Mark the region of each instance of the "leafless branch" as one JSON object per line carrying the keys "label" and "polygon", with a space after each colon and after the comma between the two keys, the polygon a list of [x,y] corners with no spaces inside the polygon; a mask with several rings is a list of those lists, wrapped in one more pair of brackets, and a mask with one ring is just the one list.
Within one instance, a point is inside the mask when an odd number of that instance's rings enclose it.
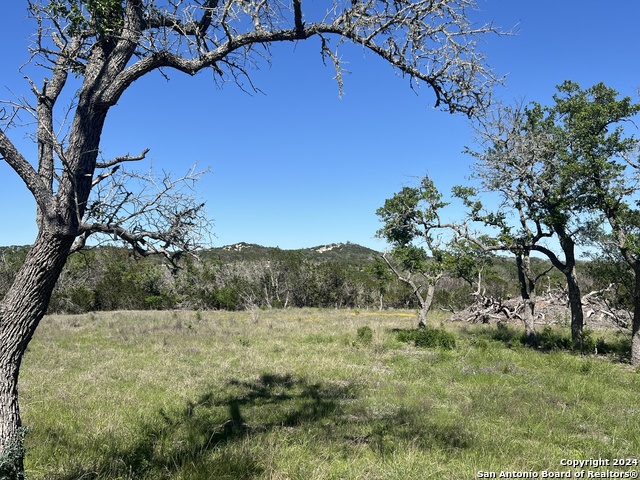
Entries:
{"label": "leafless branch", "polygon": [[335,36],[338,40],[337,48],[344,40],[360,45],[382,58],[409,78],[412,86],[417,87],[422,82],[430,86],[436,97],[435,107],[443,105],[452,112],[459,111],[470,115],[477,109],[482,109],[490,100],[492,86],[499,80],[486,65],[476,42],[483,35],[499,32],[491,23],[476,28],[466,16],[466,10],[475,7],[472,0],[411,1],[383,2],[373,0],[359,1],[335,1],[328,10],[323,20],[318,22],[305,21],[305,14],[314,19],[311,9],[294,0],[288,5],[279,2],[226,0],[205,2],[202,6],[192,2],[177,2],[169,8],[158,8],[153,3],[144,9],[137,49],[140,59],[126,68],[111,85],[105,86],[104,99],[116,98],[132,82],[152,70],[169,67],[192,75],[205,68],[214,67],[236,83],[239,74],[245,77],[249,69],[257,66],[256,59],[268,57],[268,45],[273,42],[302,40],[315,36],[321,37],[323,55],[329,55],[338,73],[341,69],[339,56],[327,46],[328,36]]}
{"label": "leafless branch", "polygon": [[132,162],[139,161],[145,159],[149,149],[145,149],[142,153],[136,156],[132,156],[128,154],[123,156],[117,157],[111,160],[104,162],[96,162],[96,168],[102,169],[111,167],[126,162]]}
{"label": "leafless branch", "polygon": [[181,251],[193,253],[205,244],[210,221],[204,211],[204,204],[196,199],[192,191],[193,186],[206,172],[193,168],[185,175],[179,178],[174,178],[168,173],[156,177],[151,171],[143,175],[119,169],[120,165],[116,165],[113,169],[94,181],[96,185],[81,226],[81,233],[72,251],[77,251],[85,246],[89,238],[96,235],[103,236],[97,243],[123,242],[140,255],[160,254],[172,261]]}
{"label": "leafless branch", "polygon": [[0,157],[18,174],[32,194],[42,212],[45,212],[46,216],[50,217],[54,217],[53,206],[53,198],[50,192],[37,173],[29,163],[20,153],[6,135],[4,131],[0,129]]}

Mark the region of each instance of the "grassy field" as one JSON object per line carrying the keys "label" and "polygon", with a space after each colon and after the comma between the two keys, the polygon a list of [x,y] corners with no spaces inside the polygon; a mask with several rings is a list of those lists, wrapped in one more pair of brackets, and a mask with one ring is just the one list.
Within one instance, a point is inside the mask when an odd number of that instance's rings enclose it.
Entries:
{"label": "grassy field", "polygon": [[[23,418],[28,430],[26,467],[30,479],[404,479],[478,479],[478,472],[534,472],[544,479],[542,471],[570,471],[560,460],[637,458],[640,451],[640,376],[617,358],[524,348],[518,343],[516,330],[484,325],[444,325],[456,338],[455,348],[422,348],[399,340],[396,331],[413,327],[416,318],[408,312],[368,312],[303,309],[250,312],[118,312],[45,318],[24,359],[20,386]],[[635,470],[610,466],[611,471]]]}

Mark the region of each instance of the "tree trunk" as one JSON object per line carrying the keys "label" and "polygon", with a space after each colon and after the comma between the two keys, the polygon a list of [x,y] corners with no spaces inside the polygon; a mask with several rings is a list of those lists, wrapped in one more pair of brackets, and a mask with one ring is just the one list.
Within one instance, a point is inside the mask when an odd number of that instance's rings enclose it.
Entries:
{"label": "tree trunk", "polygon": [[428,310],[424,305],[421,305],[419,309],[418,316],[418,328],[425,328],[427,324],[427,320]]}
{"label": "tree trunk", "polygon": [[525,340],[528,345],[533,346],[537,346],[537,336],[534,323],[535,319],[536,291],[536,283],[535,278],[531,270],[530,261],[530,254],[528,252],[516,254],[516,261],[522,301],[524,308],[522,318],[525,330]]}
{"label": "tree trunk", "polygon": [[418,327],[422,328],[427,326],[427,317],[430,310],[432,304],[435,291],[435,283],[428,282],[427,286],[427,290],[426,295],[424,298],[417,292],[416,293],[420,304],[420,308],[418,316]]}
{"label": "tree trunk", "polygon": [[631,364],[635,367],[640,366],[640,302],[634,306],[635,310],[633,313],[633,324],[631,332]]}
{"label": "tree trunk", "polygon": [[40,233],[28,254],[11,287],[0,304],[0,478],[11,480],[23,478],[23,464],[22,429],[18,401],[18,378],[21,362],[27,346],[46,311],[55,284],[66,262],[74,237],[50,234],[45,231]]}
{"label": "tree trunk", "polygon": [[537,334],[535,330],[535,305],[536,303],[534,299],[530,298],[524,301],[524,306],[522,318],[524,326],[525,332],[525,340],[528,346],[537,346]]}
{"label": "tree trunk", "polygon": [[640,366],[640,262],[636,261],[634,265],[632,265],[635,276],[635,284],[633,300],[634,308],[634,312],[632,326],[631,349],[631,357],[630,359],[631,365],[635,367]]}
{"label": "tree trunk", "polygon": [[584,321],[581,298],[581,294],[576,274],[575,267],[574,265],[565,273],[568,290],[568,296],[571,314],[571,330],[572,340],[574,347],[579,348],[582,352],[583,344],[583,331]]}
{"label": "tree trunk", "polygon": [[10,480],[23,479],[23,464],[24,450],[22,442],[22,432],[18,401],[18,379],[19,365],[3,361],[0,368],[0,478]]}
{"label": "tree trunk", "polygon": [[[558,267],[564,274],[567,282],[568,296],[571,313],[571,332],[574,348],[579,348],[582,352],[584,343],[583,332],[584,320],[583,316],[581,296],[576,270],[575,242],[571,235],[567,233],[563,224],[553,225],[556,232],[562,249],[565,256],[564,266]],[[551,259],[553,263],[557,266],[558,262]]]}

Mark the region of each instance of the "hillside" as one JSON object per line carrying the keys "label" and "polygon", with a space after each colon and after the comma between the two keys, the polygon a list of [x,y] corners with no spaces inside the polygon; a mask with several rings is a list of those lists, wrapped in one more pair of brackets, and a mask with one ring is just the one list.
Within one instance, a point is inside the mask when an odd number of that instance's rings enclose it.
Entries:
{"label": "hillside", "polygon": [[[201,258],[219,260],[225,263],[229,262],[265,260],[275,252],[298,253],[304,258],[320,263],[325,262],[333,262],[359,264],[371,262],[375,258],[380,256],[381,252],[350,242],[321,245],[304,249],[295,249],[289,250],[276,247],[269,247],[243,242],[204,250],[200,253]],[[0,256],[4,255],[10,257],[18,255],[23,257],[31,246],[25,245],[23,246],[0,246]]]}
{"label": "hillside", "polygon": [[201,256],[208,259],[214,258],[224,262],[251,261],[267,259],[276,252],[296,253],[309,260],[320,263],[327,262],[332,262],[356,264],[369,263],[381,253],[358,244],[348,243],[336,243],[303,249],[289,250],[283,250],[276,247],[265,247],[260,245],[241,242],[236,244],[208,249]]}
{"label": "hillside", "polygon": [[[171,272],[164,267],[159,257],[137,258],[127,249],[115,247],[99,247],[75,254],[70,259],[57,285],[49,307],[50,312],[80,313],[99,310],[193,309],[212,310],[239,310],[256,307],[340,307],[365,308],[414,308],[418,305],[411,289],[391,275],[382,279],[373,264],[381,252],[353,243],[332,243],[304,249],[288,250],[241,242],[236,244],[200,251],[200,261],[194,262],[187,256],[180,268]],[[486,304],[480,312],[465,310],[473,300],[471,287],[462,280],[450,276],[443,278],[435,292],[434,307],[456,312],[468,319],[482,315],[492,319],[503,318],[503,306],[516,302],[520,298],[515,263],[511,257],[495,256],[489,268],[483,272],[483,291],[496,311],[486,311]],[[0,247],[0,298],[6,293],[28,250],[28,246]],[[542,297],[549,292],[559,292],[562,304],[563,279],[560,271],[550,270],[541,284],[539,312],[551,319],[568,317],[564,309],[543,310]],[[586,264],[580,264],[584,295],[604,287],[592,275]],[[621,308],[625,291],[609,293],[617,308]],[[544,272],[549,266],[543,259],[533,259],[535,271]],[[604,309],[592,307],[589,311],[600,312]]]}

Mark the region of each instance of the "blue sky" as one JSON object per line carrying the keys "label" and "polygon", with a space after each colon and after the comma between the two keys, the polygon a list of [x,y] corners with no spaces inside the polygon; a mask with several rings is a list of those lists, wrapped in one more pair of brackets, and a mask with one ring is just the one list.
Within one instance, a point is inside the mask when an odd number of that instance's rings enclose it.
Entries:
{"label": "blue sky", "polygon": [[[207,203],[208,214],[214,220],[213,245],[220,246],[242,241],[289,249],[349,241],[381,250],[386,246],[373,236],[380,225],[374,211],[405,184],[428,172],[443,192],[464,181],[469,174],[470,158],[462,154],[463,147],[472,143],[472,131],[464,117],[433,110],[433,94],[425,87],[416,95],[392,69],[356,46],[342,50],[349,74],[345,76],[345,95],[340,99],[332,66],[323,66],[318,40],[275,46],[271,65],[263,64],[251,77],[264,94],[247,95],[231,84],[216,89],[209,72],[191,78],[173,72],[168,82],[158,75],[135,83],[109,115],[102,143],[105,158],[151,149],[148,158],[155,169],[183,173],[195,162],[212,170],[197,186],[198,193]],[[518,35],[505,37],[488,36],[481,46],[496,73],[506,75],[505,86],[496,89],[496,96],[507,102],[518,97],[550,104],[555,86],[570,78],[585,87],[601,81],[637,101],[640,84],[640,3],[635,0],[535,0],[478,0],[477,21],[492,21],[506,31],[514,27]],[[0,98],[31,94],[18,68],[27,58],[27,38],[33,25],[25,20],[26,2],[3,2],[4,23],[0,38]],[[35,237],[34,203],[16,175],[0,162],[0,225],[0,245],[30,244]],[[26,139],[11,137],[30,156],[34,150]]]}

